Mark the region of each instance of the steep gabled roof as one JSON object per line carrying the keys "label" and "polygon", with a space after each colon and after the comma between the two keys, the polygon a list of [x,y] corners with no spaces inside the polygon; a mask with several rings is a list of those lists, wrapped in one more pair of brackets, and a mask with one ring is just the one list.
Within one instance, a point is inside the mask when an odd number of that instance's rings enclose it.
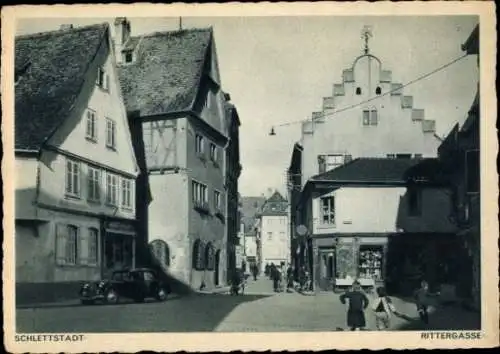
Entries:
{"label": "steep gabled roof", "polygon": [[286,215],[288,203],[286,199],[276,190],[266,201],[262,207],[259,215],[272,216],[277,216]]}
{"label": "steep gabled roof", "polygon": [[44,142],[65,120],[81,90],[90,64],[93,60],[105,36],[109,35],[107,23],[84,27],[19,36],[15,39],[15,70],[16,74],[15,97],[15,149],[38,150]]}
{"label": "steep gabled roof", "polygon": [[137,44],[136,60],[132,63],[123,64],[119,68],[120,81],[127,109],[130,112],[138,112],[142,117],[192,109],[195,101],[211,41],[212,35],[212,28],[207,29],[194,29],[155,33],[144,36],[139,39],[132,37],[129,41]]}
{"label": "steep gabled roof", "polygon": [[321,174],[312,177],[309,182],[320,182],[324,181],[340,183],[405,183],[407,180],[407,171],[416,165],[420,164],[424,161],[434,159],[400,159],[378,158],[358,158],[341,166]]}

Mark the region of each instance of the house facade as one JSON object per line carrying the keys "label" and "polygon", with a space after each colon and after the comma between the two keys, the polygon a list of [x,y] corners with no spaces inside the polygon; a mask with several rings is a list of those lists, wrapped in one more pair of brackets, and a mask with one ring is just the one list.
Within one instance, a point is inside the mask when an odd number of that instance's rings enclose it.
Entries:
{"label": "house facade", "polygon": [[[446,219],[452,209],[448,187],[441,182],[420,178],[410,179],[410,171],[423,164],[435,164],[434,160],[360,158],[328,172],[315,176],[308,181],[301,197],[299,212],[301,221],[311,232],[300,247],[311,251],[307,256],[313,276],[315,290],[330,290],[337,283],[350,279],[386,284],[389,290],[403,293],[412,291],[423,276],[434,285],[433,275],[439,274],[441,264],[451,267],[457,266],[456,260],[441,258],[437,261],[435,253],[446,249],[451,252],[458,247],[455,235],[456,227]],[[443,278],[440,282],[449,281]],[[445,277],[451,274],[441,274]]]}
{"label": "house facade", "polygon": [[[146,183],[150,191],[151,201],[147,207],[146,234],[153,253],[167,274],[192,288],[211,288],[225,283],[227,276],[228,250],[228,202],[234,202],[234,180],[227,176],[228,153],[227,148],[232,125],[226,110],[227,99],[221,88],[219,71],[212,28],[154,33],[137,37],[131,36],[130,22],[125,18],[117,18],[115,22],[115,48],[118,58],[120,79],[131,126],[136,149],[142,151],[140,164],[147,179]],[[230,199],[226,183],[228,177],[232,182]]]}
{"label": "house facade", "polygon": [[[323,98],[322,110],[312,113],[311,119],[303,123],[301,141],[302,149],[302,186],[314,175],[325,172],[355,158],[368,157],[410,158],[414,157],[419,158],[436,157],[440,140],[435,133],[435,121],[426,119],[425,111],[413,96],[405,94],[401,83],[394,79],[391,71],[384,68],[380,59],[371,53],[367,43],[362,54],[355,58],[351,67],[342,71],[342,82],[333,84],[331,95]],[[345,107],[355,107],[349,110]]]}
{"label": "house facade", "polygon": [[260,271],[263,272],[266,264],[274,263],[276,265],[283,263],[290,264],[290,242],[288,216],[288,202],[279,192],[275,191],[265,202],[261,210],[258,215],[258,240],[260,240],[257,251],[260,252]]}
{"label": "house facade", "polygon": [[78,28],[64,26],[61,30],[16,37],[15,46],[15,66],[16,72],[15,95],[16,231],[16,297],[18,302],[31,301],[51,301],[56,297],[73,296],[83,281],[98,280],[116,269],[135,266],[136,258],[135,186],[138,170],[115,64],[109,26],[104,24]]}
{"label": "house facade", "polygon": [[225,152],[226,156],[225,173],[225,185],[227,197],[227,220],[226,224],[227,242],[226,254],[227,274],[229,274],[236,269],[237,264],[235,254],[236,246],[242,246],[243,237],[239,236],[240,228],[239,198],[238,187],[238,181],[242,171],[242,167],[240,162],[239,139],[239,131],[241,124],[236,107],[230,101],[230,95],[225,93],[226,105],[226,112],[228,131],[228,136],[229,140],[227,144]]}

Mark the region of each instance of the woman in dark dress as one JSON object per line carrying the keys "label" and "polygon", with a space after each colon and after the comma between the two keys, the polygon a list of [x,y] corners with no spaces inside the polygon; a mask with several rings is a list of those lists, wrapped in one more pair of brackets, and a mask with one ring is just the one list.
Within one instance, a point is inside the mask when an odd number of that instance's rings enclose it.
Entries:
{"label": "woman in dark dress", "polygon": [[349,308],[347,314],[347,325],[352,331],[364,328],[366,325],[364,310],[368,307],[369,301],[366,295],[361,291],[361,287],[359,282],[355,281],[352,286],[352,290],[345,293],[340,296],[340,300],[344,305],[347,298],[349,301]]}

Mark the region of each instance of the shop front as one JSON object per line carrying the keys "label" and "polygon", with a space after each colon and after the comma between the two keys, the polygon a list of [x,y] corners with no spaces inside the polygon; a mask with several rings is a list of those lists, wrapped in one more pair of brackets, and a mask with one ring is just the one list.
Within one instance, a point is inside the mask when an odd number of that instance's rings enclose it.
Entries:
{"label": "shop front", "polygon": [[102,247],[103,265],[103,276],[108,278],[113,271],[125,268],[134,268],[136,265],[136,232],[134,222],[133,220],[118,219],[114,220],[103,220],[103,243]]}
{"label": "shop front", "polygon": [[352,235],[334,235],[329,237],[313,237],[313,257],[314,261],[313,270],[313,274],[315,290],[322,291],[331,291],[337,289],[344,289],[350,287],[356,278],[363,286],[376,286],[384,282],[385,274],[385,266],[387,235],[368,236]]}

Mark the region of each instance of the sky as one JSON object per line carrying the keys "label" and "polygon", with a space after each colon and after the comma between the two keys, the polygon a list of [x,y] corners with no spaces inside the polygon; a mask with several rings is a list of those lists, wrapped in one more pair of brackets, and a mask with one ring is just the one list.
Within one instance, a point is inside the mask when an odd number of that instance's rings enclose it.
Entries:
{"label": "sky", "polygon": [[[342,70],[352,67],[353,60],[362,53],[363,43],[360,33],[364,25],[372,26],[373,36],[370,42],[370,52],[380,59],[384,70],[392,70],[392,80],[403,84],[438,68],[464,54],[460,48],[478,22],[478,16],[302,16],[281,17],[182,17],[183,28],[213,27],[223,90],[231,94],[232,103],[236,105],[241,120],[240,135],[240,156],[243,169],[239,182],[239,193],[244,196],[258,196],[276,189],[286,195],[286,170],[289,166],[294,143],[300,140],[300,123],[279,127],[280,124],[310,119],[312,111],[321,110],[322,98],[331,95],[334,83],[341,83]],[[436,134],[444,137],[458,121],[463,124],[477,89],[479,73],[476,56],[469,56],[444,70],[405,88],[405,94],[413,95],[415,107],[426,109],[426,118],[436,120]],[[106,22],[113,24],[113,18],[63,18],[22,20],[17,23],[17,35],[58,29],[62,23],[78,26]],[[179,29],[179,19],[171,17],[155,18],[130,18],[132,35]],[[270,136],[269,131],[275,125],[276,135]]]}

